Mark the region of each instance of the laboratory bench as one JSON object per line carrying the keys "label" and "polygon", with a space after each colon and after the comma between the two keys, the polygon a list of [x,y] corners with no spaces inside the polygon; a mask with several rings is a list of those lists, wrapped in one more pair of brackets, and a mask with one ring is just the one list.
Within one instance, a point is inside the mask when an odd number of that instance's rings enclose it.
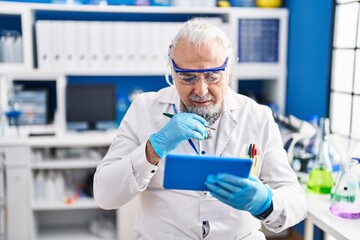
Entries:
{"label": "laboratory bench", "polygon": [[[337,240],[354,240],[360,238],[360,219],[347,219],[341,218],[332,214],[329,209],[331,204],[330,194],[317,194],[309,192],[306,192],[308,211],[305,221],[304,240],[314,240],[314,225],[320,229],[324,232],[325,236],[329,235]],[[306,183],[310,174],[299,172],[297,174],[299,181],[306,191]]]}
{"label": "laboratory bench", "polygon": [[322,230],[325,234],[329,234],[337,240],[354,240],[360,238],[360,219],[346,219],[338,217],[332,214],[329,209],[331,202],[330,196],[311,193],[307,193],[308,212],[305,223],[305,229],[304,240],[313,240],[313,230],[315,225]]}

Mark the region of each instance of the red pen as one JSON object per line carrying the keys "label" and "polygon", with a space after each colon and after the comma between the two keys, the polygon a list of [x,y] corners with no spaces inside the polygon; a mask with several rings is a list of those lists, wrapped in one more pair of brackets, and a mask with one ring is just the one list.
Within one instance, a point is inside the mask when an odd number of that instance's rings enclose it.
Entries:
{"label": "red pen", "polygon": [[253,144],[252,147],[252,151],[251,154],[252,152],[251,157],[253,160],[256,154],[255,144]]}

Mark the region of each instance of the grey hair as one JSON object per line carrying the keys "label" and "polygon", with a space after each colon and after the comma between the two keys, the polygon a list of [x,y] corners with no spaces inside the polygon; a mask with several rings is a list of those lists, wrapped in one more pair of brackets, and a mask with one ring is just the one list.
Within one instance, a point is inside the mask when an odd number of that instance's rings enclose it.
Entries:
{"label": "grey hair", "polygon": [[[217,26],[211,22],[207,18],[201,17],[196,17],[184,23],[172,41],[168,51],[168,68],[171,69],[171,60],[174,56],[174,50],[178,42],[183,39],[186,39],[197,48],[200,48],[200,44],[211,42],[215,40],[219,42],[227,51],[227,55],[229,58],[228,65],[230,68],[233,63],[235,58],[231,42],[226,34]],[[170,85],[172,85],[169,79],[169,74],[165,75],[166,82]]]}

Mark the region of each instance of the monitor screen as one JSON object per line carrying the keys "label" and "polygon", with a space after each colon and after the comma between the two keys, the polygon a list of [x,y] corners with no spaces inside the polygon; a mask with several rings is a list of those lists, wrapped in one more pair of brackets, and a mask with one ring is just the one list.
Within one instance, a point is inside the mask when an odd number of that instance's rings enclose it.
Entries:
{"label": "monitor screen", "polygon": [[39,121],[35,122],[35,118],[33,124],[46,124],[50,124],[54,122],[55,113],[57,109],[57,97],[56,80],[24,80],[18,79],[20,80],[14,80],[13,82],[14,88],[18,90],[19,91],[28,91],[41,92],[46,91],[46,118],[45,120],[41,120],[41,123]]}
{"label": "monitor screen", "polygon": [[112,122],[116,121],[116,109],[115,105],[116,101],[115,92],[115,84],[71,84],[67,86],[66,95],[66,118],[68,124],[75,123],[86,123],[87,125],[86,129],[97,129],[97,125],[103,122]]}
{"label": "monitor screen", "polygon": [[43,90],[27,90],[17,91],[14,93],[14,97],[13,101],[18,103],[22,113],[19,118],[18,125],[43,125],[47,124],[47,110],[48,102],[47,93],[46,89]]}

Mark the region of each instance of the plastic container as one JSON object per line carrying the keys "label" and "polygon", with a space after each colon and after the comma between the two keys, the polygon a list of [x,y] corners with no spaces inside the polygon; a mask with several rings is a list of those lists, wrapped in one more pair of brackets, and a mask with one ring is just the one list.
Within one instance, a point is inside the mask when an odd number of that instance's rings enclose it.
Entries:
{"label": "plastic container", "polygon": [[255,7],[255,0],[231,0],[230,2],[231,6],[236,7]]}
{"label": "plastic container", "polygon": [[282,5],[282,0],[256,0],[256,6],[266,8],[272,8],[281,7]]}

